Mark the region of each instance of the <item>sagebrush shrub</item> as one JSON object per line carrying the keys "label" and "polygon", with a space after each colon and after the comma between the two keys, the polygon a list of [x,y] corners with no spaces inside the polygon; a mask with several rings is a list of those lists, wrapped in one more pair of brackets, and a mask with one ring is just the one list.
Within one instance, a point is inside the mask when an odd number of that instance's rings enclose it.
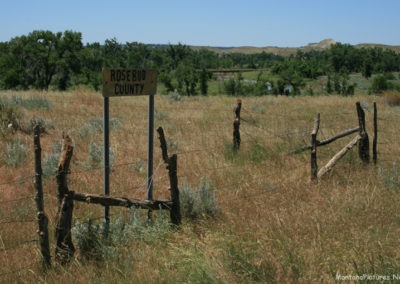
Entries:
{"label": "sagebrush shrub", "polygon": [[3,155],[3,159],[6,164],[7,165],[13,167],[17,167],[21,165],[25,160],[27,156],[29,148],[26,144],[22,144],[20,141],[19,137],[15,137],[14,141],[10,143],[7,143],[5,152]]}
{"label": "sagebrush shrub", "polygon": [[186,183],[183,184],[180,189],[180,200],[181,210],[182,216],[192,219],[198,219],[217,216],[218,211],[218,207],[215,195],[215,191],[213,186],[209,180],[203,177],[197,187],[193,187]]}
{"label": "sagebrush shrub", "polygon": [[4,133],[8,130],[18,130],[20,127],[20,121],[22,117],[22,114],[16,105],[14,105],[3,99],[0,99],[0,130],[3,134]]}

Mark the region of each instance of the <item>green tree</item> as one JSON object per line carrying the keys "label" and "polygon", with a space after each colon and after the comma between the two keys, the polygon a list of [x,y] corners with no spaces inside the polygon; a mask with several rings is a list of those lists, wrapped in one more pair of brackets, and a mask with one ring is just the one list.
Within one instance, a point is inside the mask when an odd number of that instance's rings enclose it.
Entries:
{"label": "green tree", "polygon": [[103,50],[104,54],[103,56],[104,60],[103,66],[105,67],[112,68],[123,68],[127,67],[126,64],[126,57],[124,51],[123,45],[122,44],[118,42],[116,38],[111,38],[113,39],[107,39],[104,44]]}
{"label": "green tree", "polygon": [[203,48],[197,51],[193,51],[191,55],[193,59],[193,64],[195,65],[196,69],[217,69],[219,66],[219,61],[218,54],[209,50]]}
{"label": "green tree", "polygon": [[146,45],[142,43],[132,42],[134,43],[126,43],[124,49],[126,54],[127,62],[127,66],[129,67],[140,68],[149,68],[151,64],[150,59],[150,51]]}
{"label": "green tree", "polygon": [[243,89],[243,80],[244,78],[242,72],[238,72],[237,74],[236,89],[236,95],[242,95],[244,90]]}
{"label": "green tree", "polygon": [[283,95],[285,92],[285,87],[286,85],[284,80],[280,79],[278,79],[274,85],[273,92],[276,95]]}
{"label": "green tree", "polygon": [[81,34],[68,31],[55,34],[50,31],[33,31],[27,36],[16,37],[11,40],[8,46],[7,52],[4,56],[2,62],[2,67],[10,70],[2,74],[2,79],[4,87],[9,88],[19,88],[26,89],[30,87],[47,90],[52,82],[53,79],[57,74],[60,81],[60,87],[66,86],[71,74],[79,71],[79,60],[77,60],[77,54],[82,47],[81,40]]}
{"label": "green tree", "polygon": [[369,58],[365,58],[363,63],[362,70],[362,76],[368,79],[372,76],[373,68],[372,60]]}
{"label": "green tree", "polygon": [[181,62],[192,53],[191,49],[187,46],[180,43],[177,45],[168,45],[167,50],[167,55],[168,61],[167,63],[170,70],[176,70]]}
{"label": "green tree", "polygon": [[374,75],[371,86],[371,91],[374,93],[380,93],[389,89],[389,85],[388,81],[385,76],[386,75],[380,74],[379,74],[375,76]]}
{"label": "green tree", "polygon": [[327,76],[327,80],[326,89],[328,94],[331,94],[333,91],[331,79],[331,76],[329,75]]}
{"label": "green tree", "polygon": [[348,73],[344,71],[340,73],[335,73],[333,77],[333,81],[334,89],[336,93],[344,96],[354,95],[354,93],[356,85],[355,83],[351,84],[349,83],[350,79],[349,73]]}
{"label": "green tree", "polygon": [[208,82],[212,77],[212,73],[204,68],[203,68],[200,73],[200,90],[202,95],[207,95],[208,93]]}
{"label": "green tree", "polygon": [[270,81],[272,81],[268,78],[264,76],[263,71],[260,71],[257,75],[257,79],[255,85],[254,83],[252,93],[258,96],[264,95],[270,92],[271,91],[268,89],[272,87]]}
{"label": "green tree", "polygon": [[96,43],[88,43],[80,52],[78,56],[81,63],[81,68],[79,73],[75,73],[72,79],[74,85],[85,85],[90,87],[97,91],[101,90],[102,80],[102,74],[101,74],[103,63],[103,52],[100,43],[94,42]]}
{"label": "green tree", "polygon": [[198,73],[194,67],[190,62],[186,60],[186,61],[180,63],[177,68],[175,73],[176,79],[178,83],[178,89],[179,93],[184,94],[188,96],[196,95],[196,88],[199,78]]}
{"label": "green tree", "polygon": [[224,89],[226,93],[227,94],[233,96],[245,95],[247,90],[246,89],[243,83],[243,74],[240,72],[238,72],[236,76],[236,79],[232,78],[227,81],[224,82]]}
{"label": "green tree", "polygon": [[229,80],[224,82],[224,90],[227,95],[231,95],[232,96],[236,95],[236,83],[235,79],[231,78]]}
{"label": "green tree", "polygon": [[22,50],[22,45],[17,44],[17,39],[13,39],[12,41],[0,44],[0,85],[2,89],[10,89],[14,88],[27,89],[28,85],[24,79],[24,75],[25,61],[21,58]]}
{"label": "green tree", "polygon": [[81,40],[82,36],[81,33],[74,32],[70,31],[65,31],[64,34],[60,33],[57,33],[56,51],[58,56],[56,74],[55,73],[56,84],[59,90],[66,90],[70,85],[71,80],[74,74],[79,74],[81,71],[81,60],[80,53],[83,48]]}
{"label": "green tree", "polygon": [[28,63],[25,69],[28,74],[31,74],[32,78],[32,84],[34,88],[47,90],[56,72],[58,55],[56,50],[57,42],[60,39],[50,31],[35,31],[28,35],[28,44],[24,46],[23,52],[24,50],[25,59]]}
{"label": "green tree", "polygon": [[328,52],[329,61],[334,72],[337,73],[344,71],[342,70],[346,70],[349,72],[357,72],[361,70],[362,63],[362,59],[361,52],[351,45],[347,44],[335,43],[337,44],[332,45]]}

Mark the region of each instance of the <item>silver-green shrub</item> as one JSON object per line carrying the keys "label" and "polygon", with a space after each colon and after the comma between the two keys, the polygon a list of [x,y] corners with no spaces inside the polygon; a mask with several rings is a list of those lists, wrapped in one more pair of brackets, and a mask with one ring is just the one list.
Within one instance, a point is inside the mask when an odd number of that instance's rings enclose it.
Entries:
{"label": "silver-green shrub", "polygon": [[21,165],[25,160],[27,156],[29,148],[26,144],[21,143],[19,137],[15,137],[14,141],[10,143],[7,143],[5,152],[3,155],[3,161],[4,161],[6,165],[13,167],[17,167]]}
{"label": "silver-green shrub", "polygon": [[180,205],[182,217],[183,216],[193,220],[211,217],[215,217],[219,211],[215,195],[215,190],[211,182],[206,178],[202,178],[198,186],[197,187],[193,187],[185,182],[180,188]]}

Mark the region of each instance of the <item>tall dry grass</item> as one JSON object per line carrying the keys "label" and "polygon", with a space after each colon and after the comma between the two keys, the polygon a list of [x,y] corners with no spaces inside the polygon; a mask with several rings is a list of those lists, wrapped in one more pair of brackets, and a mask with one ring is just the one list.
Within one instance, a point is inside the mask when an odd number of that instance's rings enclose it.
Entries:
{"label": "tall dry grass", "polygon": [[[122,208],[111,208],[114,232],[112,241],[101,243],[100,258],[87,259],[79,249],[73,262],[67,267],[55,267],[45,273],[40,268],[37,245],[23,241],[37,239],[35,222],[1,223],[0,248],[0,282],[92,283],[97,282],[130,283],[178,282],[195,283],[229,283],[334,282],[336,275],[389,275],[400,273],[399,226],[400,215],[397,204],[400,200],[398,175],[399,135],[395,128],[400,121],[399,108],[386,103],[383,98],[362,96],[344,98],[335,96],[313,97],[256,97],[243,99],[241,131],[242,143],[239,153],[232,153],[232,132],[234,99],[227,97],[195,97],[178,100],[174,97],[155,96],[156,125],[164,128],[170,153],[178,153],[178,174],[181,187],[197,188],[203,179],[212,184],[218,206],[218,216],[184,220],[181,229],[176,231],[168,229],[168,212],[154,214],[158,221],[152,226],[146,225],[146,212],[131,212]],[[79,90],[65,93],[5,92],[1,96],[38,97],[49,101],[49,109],[21,109],[23,116],[21,124],[27,124],[31,118],[42,118],[50,126],[42,138],[43,155],[57,154],[63,130],[73,138],[75,147],[69,179],[70,190],[102,194],[102,165],[92,164],[90,144],[102,145],[103,133],[97,126],[102,117],[102,96],[98,93]],[[114,156],[111,178],[111,195],[146,199],[147,129],[147,97],[110,99],[110,116],[115,123],[111,130],[111,150]],[[309,143],[314,116],[321,112],[321,127],[319,139],[327,138],[340,131],[358,126],[355,101],[361,101],[367,115],[367,128],[372,140],[372,101],[378,102],[380,132],[378,164],[362,165],[354,148],[318,185],[310,183],[309,152],[289,156],[291,151]],[[7,166],[4,161],[0,161],[0,220],[31,220],[35,218],[32,177],[33,173],[32,136],[18,132],[7,135],[20,137],[31,149],[23,164],[16,168]],[[156,138],[155,155],[154,198],[168,198],[168,178]],[[56,208],[55,179],[47,176],[44,180],[46,214],[50,217],[50,235],[54,234]],[[103,209],[99,206],[75,203],[74,221],[84,224],[91,218],[95,224],[101,223]],[[318,163],[321,167],[351,137],[318,149]],[[4,154],[6,141],[4,137],[0,154]],[[75,245],[80,242],[74,235]],[[54,253],[53,236],[51,242]]]}

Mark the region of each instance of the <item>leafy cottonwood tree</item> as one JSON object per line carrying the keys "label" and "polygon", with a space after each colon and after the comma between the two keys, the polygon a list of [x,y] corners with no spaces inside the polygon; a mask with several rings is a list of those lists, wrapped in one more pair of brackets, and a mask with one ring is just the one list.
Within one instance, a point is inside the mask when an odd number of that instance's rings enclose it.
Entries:
{"label": "leafy cottonwood tree", "polygon": [[[182,44],[172,45],[150,45],[134,42],[122,44],[115,39],[106,40],[104,44],[95,43],[82,46],[80,33],[71,31],[61,32],[55,34],[49,31],[33,31],[32,33],[11,39],[9,42],[0,43],[0,88],[7,89],[26,89],[30,88],[45,89],[51,87],[63,90],[75,85],[81,84],[88,85],[99,91],[101,84],[101,67],[113,67],[124,68],[133,67],[158,69],[159,81],[163,83],[168,91],[178,90],[182,94],[193,95],[200,91],[204,95],[207,91],[210,69],[237,69],[250,68],[254,69],[269,68],[280,80],[275,84],[274,93],[284,93],[285,86],[292,85],[293,94],[298,94],[304,86],[305,78],[315,79],[322,75],[360,72],[368,79],[375,73],[400,72],[400,54],[388,49],[378,48],[360,48],[346,44],[339,43],[332,45],[329,49],[320,51],[300,51],[294,55],[286,57],[264,52],[256,54],[232,53],[227,52],[221,54],[205,49],[196,50]],[[256,87],[236,80],[233,85],[228,83],[227,89],[237,94],[243,93],[250,94],[265,94],[265,84],[257,83]],[[336,86],[337,92],[342,93],[346,84],[347,93],[352,90],[353,85],[347,85],[346,78],[337,79],[336,84],[333,75],[331,88]]]}
{"label": "leafy cottonwood tree", "polygon": [[104,67],[115,68],[123,68],[127,67],[126,57],[124,52],[124,48],[122,44],[118,42],[116,38],[111,38],[113,39],[108,39],[106,40],[102,49],[103,51],[103,65]]}
{"label": "leafy cottonwood tree", "polygon": [[127,62],[127,66],[131,67],[140,68],[148,68],[152,67],[152,65],[150,59],[150,51],[147,45],[141,43],[133,42],[131,43],[126,43],[124,49],[124,50],[126,54]]}
{"label": "leafy cottonwood tree", "polygon": [[212,72],[208,71],[204,68],[203,68],[200,73],[200,90],[202,95],[207,95],[208,93],[208,82],[212,77]]}
{"label": "leafy cottonwood tree", "polygon": [[78,55],[81,66],[80,73],[75,73],[72,79],[74,85],[85,85],[90,87],[97,91],[100,90],[102,83],[102,73],[101,73],[103,65],[103,52],[100,43],[95,42],[95,43],[86,44],[86,46],[80,51]]}
{"label": "leafy cottonwood tree", "polygon": [[176,79],[178,83],[178,91],[183,94],[185,94],[188,96],[196,95],[196,88],[199,78],[197,70],[194,67],[189,60],[188,60],[181,62],[178,66],[175,72]]}
{"label": "leafy cottonwood tree", "polygon": [[375,93],[380,93],[384,91],[389,89],[389,84],[386,78],[383,74],[379,74],[375,76],[374,76],[372,80],[371,89],[372,92]]}
{"label": "leafy cottonwood tree", "polygon": [[65,31],[64,34],[57,33],[56,51],[58,56],[56,73],[55,76],[57,83],[58,89],[62,90],[66,90],[70,85],[71,79],[75,74],[79,74],[81,72],[82,60],[80,53],[83,48],[81,40],[82,36],[81,33],[78,33],[70,31]]}
{"label": "leafy cottonwood tree", "polygon": [[58,72],[60,86],[63,87],[67,85],[72,73],[79,72],[79,61],[77,55],[82,46],[81,39],[81,34],[69,31],[55,34],[49,31],[33,31],[27,36],[23,36],[14,38],[9,42],[8,47],[2,55],[1,67],[7,69],[7,72],[2,73],[2,85],[6,88],[19,88],[26,89],[30,87],[47,90],[52,82],[54,77]]}

